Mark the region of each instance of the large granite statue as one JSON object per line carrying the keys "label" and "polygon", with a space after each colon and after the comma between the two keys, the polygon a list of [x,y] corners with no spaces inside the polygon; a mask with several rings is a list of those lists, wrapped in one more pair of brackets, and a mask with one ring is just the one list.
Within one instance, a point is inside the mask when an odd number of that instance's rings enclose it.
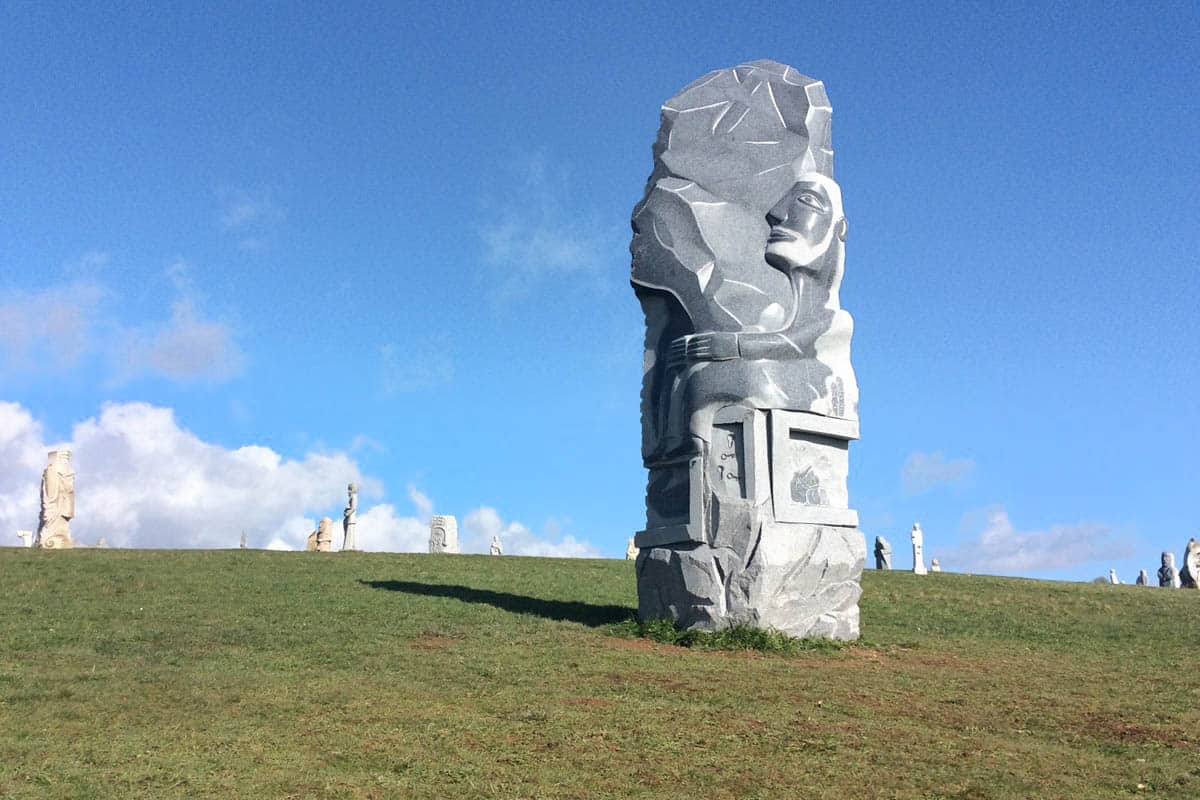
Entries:
{"label": "large granite statue", "polygon": [[74,480],[75,476],[71,469],[69,449],[48,452],[49,462],[43,473],[41,488],[41,504],[38,528],[34,546],[47,549],[65,549],[74,547],[69,525],[75,511]]}
{"label": "large granite statue", "polygon": [[342,551],[352,551],[357,549],[355,531],[356,526],[357,496],[358,490],[356,484],[350,483],[348,487],[348,501],[343,513],[343,523],[344,537]]}
{"label": "large granite statue", "polygon": [[1180,588],[1181,584],[1180,578],[1176,568],[1174,553],[1169,551],[1164,551],[1161,555],[1161,565],[1158,571],[1159,586],[1165,588]]}
{"label": "large granite statue", "polygon": [[1182,567],[1179,572],[1180,584],[1182,588],[1200,588],[1200,543],[1194,537],[1189,540],[1185,549]]}
{"label": "large granite statue", "polygon": [[876,536],[874,547],[875,563],[876,569],[881,570],[890,570],[892,566],[891,562],[892,548],[887,539],[882,536]]}
{"label": "large granite statue", "polygon": [[642,404],[642,457],[648,472],[646,529],[636,535],[639,614],[642,618],[668,618],[684,626],[713,629],[733,622],[775,628],[790,635],[854,639],[859,635],[859,581],[865,558],[865,543],[847,499],[848,443],[858,437],[858,389],[848,354],[853,321],[839,304],[847,226],[839,188],[832,178],[831,109],[822,83],[772,61],[758,61],[709,73],[665,103],[644,197],[633,211],[632,284],[646,319]]}
{"label": "large granite statue", "polygon": [[459,553],[459,547],[456,517],[449,515],[432,515],[430,526],[429,553],[444,553],[455,554]]}

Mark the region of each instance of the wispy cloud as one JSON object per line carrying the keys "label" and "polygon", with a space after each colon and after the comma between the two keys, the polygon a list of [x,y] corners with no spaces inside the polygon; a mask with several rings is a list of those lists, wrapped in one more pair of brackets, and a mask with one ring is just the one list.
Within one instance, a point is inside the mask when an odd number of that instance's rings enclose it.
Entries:
{"label": "wispy cloud", "polygon": [[153,308],[138,307],[136,323],[124,319],[124,298],[96,276],[49,285],[37,291],[7,290],[0,306],[0,367],[10,373],[47,374],[64,373],[89,363],[101,365],[109,382],[118,384],[146,375],[177,381],[206,380],[220,383],[240,373],[246,360],[231,327],[204,314],[200,295],[192,286],[185,263],[175,262],[166,269],[165,276],[175,289],[167,318],[155,320]]}
{"label": "wispy cloud", "polygon": [[265,190],[249,191],[242,189],[225,189],[217,192],[220,205],[218,221],[222,230],[238,239],[238,244],[241,249],[253,251],[267,248],[273,241],[279,227],[286,218],[286,212],[273,198],[270,192]]}
{"label": "wispy cloud", "polygon": [[1018,530],[1003,507],[993,507],[969,516],[980,519],[978,532],[971,539],[964,541],[941,558],[942,567],[952,570],[1017,575],[1067,568],[1094,562],[1127,558],[1134,553],[1133,544],[1108,525],[1097,523],[1056,524],[1042,530]]}
{"label": "wispy cloud", "polygon": [[959,483],[969,477],[976,467],[975,461],[969,458],[949,459],[941,452],[930,453],[912,452],[901,469],[901,479],[903,490],[910,495],[921,494],[939,486],[949,485]]}
{"label": "wispy cloud", "polygon": [[565,276],[588,276],[593,289],[602,273],[624,254],[623,227],[602,220],[595,210],[579,200],[580,192],[573,186],[568,170],[551,166],[544,157],[536,157],[511,172],[502,192],[484,199],[485,215],[491,220],[479,228],[483,260],[493,268],[501,295],[523,294],[539,282]]}
{"label": "wispy cloud", "polygon": [[556,534],[540,538],[531,532],[528,527],[517,521],[505,522],[495,508],[483,506],[465,515],[462,526],[464,551],[485,553],[493,536],[500,536],[505,554],[530,556],[595,558],[601,555],[592,544],[569,535]]}
{"label": "wispy cloud", "polygon": [[44,288],[36,291],[6,290],[4,300],[0,301],[0,366],[6,371],[58,372],[74,368],[93,347],[103,310],[112,293],[95,279],[81,279]]}
{"label": "wispy cloud", "polygon": [[381,389],[385,395],[390,395],[433,388],[454,381],[455,369],[449,337],[429,337],[409,342],[403,345],[386,344],[379,347],[380,369],[379,377]]}

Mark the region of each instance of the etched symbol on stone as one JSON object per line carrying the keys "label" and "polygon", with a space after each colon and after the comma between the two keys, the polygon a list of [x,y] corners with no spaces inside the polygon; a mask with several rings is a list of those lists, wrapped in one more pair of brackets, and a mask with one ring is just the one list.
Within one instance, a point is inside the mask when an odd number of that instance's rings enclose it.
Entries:
{"label": "etched symbol on stone", "polygon": [[828,493],[820,485],[820,478],[810,465],[794,474],[790,487],[792,501],[807,505],[829,505]]}

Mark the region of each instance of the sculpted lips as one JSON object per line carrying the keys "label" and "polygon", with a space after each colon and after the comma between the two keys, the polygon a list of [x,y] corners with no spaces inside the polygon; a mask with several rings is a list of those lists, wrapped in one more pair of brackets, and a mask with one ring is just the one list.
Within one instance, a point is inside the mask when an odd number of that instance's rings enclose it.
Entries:
{"label": "sculpted lips", "polygon": [[779,228],[773,228],[770,232],[768,239],[768,243],[786,241],[796,241],[796,235],[785,229]]}

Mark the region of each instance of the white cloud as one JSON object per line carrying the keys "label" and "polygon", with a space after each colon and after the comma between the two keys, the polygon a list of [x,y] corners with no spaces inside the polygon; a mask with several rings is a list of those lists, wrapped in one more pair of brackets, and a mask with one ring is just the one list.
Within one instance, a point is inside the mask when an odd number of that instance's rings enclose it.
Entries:
{"label": "white cloud", "polygon": [[499,535],[506,555],[597,558],[601,555],[589,542],[578,540],[570,535],[542,538],[535,535],[524,525],[516,521],[505,523],[495,508],[483,506],[465,515],[460,535],[464,552],[487,553],[492,536]]}
{"label": "white cloud", "polygon": [[[103,536],[114,546],[159,547],[235,547],[243,529],[254,545],[277,539],[294,544],[316,525],[307,515],[340,507],[346,483],[357,482],[369,493],[380,493],[379,483],[362,477],[356,464],[343,453],[310,453],[300,460],[287,460],[271,449],[253,445],[231,449],[208,443],[179,426],[171,410],[141,403],[107,404],[99,416],[77,424],[68,443],[76,475],[76,516],[71,529],[78,540],[88,544]],[[5,403],[0,414],[0,454],[7,460],[0,488],[0,531],[36,527],[40,475],[49,445],[42,441],[40,428],[23,408]]]}
{"label": "white cloud", "polygon": [[600,221],[574,198],[568,174],[565,170],[551,168],[544,158],[534,158],[506,184],[501,197],[487,200],[485,213],[490,221],[479,229],[484,261],[495,268],[502,295],[526,292],[534,284],[551,276],[566,274],[599,278],[622,254],[621,228]]}
{"label": "white cloud", "polygon": [[976,464],[974,460],[968,458],[958,459],[947,459],[942,452],[933,453],[913,452],[906,461],[901,470],[901,478],[904,491],[910,495],[920,494],[941,485],[958,483],[964,480],[974,471]]}
{"label": "white cloud", "polygon": [[1053,525],[1044,530],[1017,530],[1003,507],[982,510],[982,528],[973,539],[962,542],[940,560],[943,568],[952,570],[1015,575],[1073,567],[1091,562],[1121,559],[1131,556],[1134,551],[1132,543],[1121,539],[1111,526],[1097,523],[1081,523],[1069,525]]}
{"label": "white cloud", "polygon": [[419,517],[427,523],[433,512],[433,503],[431,499],[413,485],[409,483],[408,490],[408,495],[413,504],[417,508]]}
{"label": "white cloud", "polygon": [[[324,514],[334,520],[335,546],[340,546],[346,484],[357,483],[363,496],[381,496],[381,483],[362,474],[355,461],[343,452],[311,452],[298,459],[287,459],[269,448],[250,444],[232,449],[204,441],[180,425],[171,409],[137,402],[105,405],[98,416],[75,425],[69,442],[47,443],[41,424],[19,404],[0,401],[0,540],[0,544],[16,545],[15,530],[37,528],[40,479],[49,449],[70,448],[76,476],[76,517],[70,526],[77,542],[90,545],[103,536],[113,546],[153,548],[234,548],[244,530],[252,547],[300,551]],[[424,553],[428,546],[428,519],[436,504],[414,485],[406,491],[417,515],[403,515],[390,503],[382,502],[358,512],[356,538],[360,550]],[[482,507],[465,515],[461,539],[464,552],[486,553],[492,534],[500,533],[507,553],[523,555],[599,557],[593,545],[568,535],[538,537],[520,522],[504,522],[494,508]]]}

